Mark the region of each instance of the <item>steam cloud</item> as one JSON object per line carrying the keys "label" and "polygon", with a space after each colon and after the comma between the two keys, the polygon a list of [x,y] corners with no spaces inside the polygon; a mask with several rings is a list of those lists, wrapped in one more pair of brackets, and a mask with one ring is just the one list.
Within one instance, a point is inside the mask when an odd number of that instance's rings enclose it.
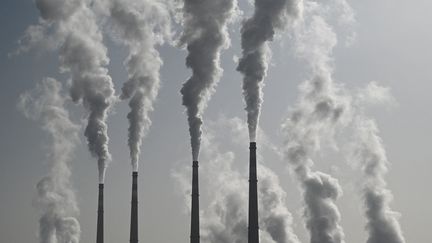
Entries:
{"label": "steam cloud", "polygon": [[305,16],[302,22],[296,26],[295,35],[295,45],[297,53],[307,61],[313,73],[311,79],[304,82],[300,87],[300,100],[293,110],[290,116],[283,125],[283,130],[286,137],[285,146],[286,157],[302,188],[305,205],[304,217],[307,229],[309,230],[312,243],[336,243],[344,242],[344,234],[340,222],[341,217],[335,202],[340,196],[342,191],[337,180],[326,174],[312,170],[313,164],[312,157],[315,152],[319,151],[322,140],[326,137],[331,142],[336,129],[346,125],[350,112],[350,98],[342,95],[340,90],[332,79],[331,52],[337,42],[336,35],[321,15],[320,10],[322,6],[305,2]]}
{"label": "steam cloud", "polygon": [[381,104],[390,105],[396,103],[391,94],[389,89],[378,85],[376,82],[370,82],[367,87],[358,94],[356,98],[358,111],[353,123],[354,132],[353,155],[352,159],[359,167],[363,173],[362,179],[363,183],[362,193],[365,205],[365,214],[367,219],[368,243],[406,243],[398,220],[399,214],[391,210],[390,203],[393,197],[391,192],[387,187],[385,180],[385,175],[388,171],[388,166],[389,162],[387,158],[386,152],[375,121],[367,117],[364,113],[364,106],[371,104]]}
{"label": "steam cloud", "polygon": [[61,72],[71,72],[71,82],[70,95],[73,101],[77,103],[81,101],[88,112],[88,122],[85,130],[85,134],[91,154],[98,159],[99,178],[99,182],[103,184],[106,167],[106,162],[110,160],[111,156],[108,149],[108,144],[109,138],[107,132],[107,114],[115,99],[113,85],[111,78],[106,67],[109,61],[107,54],[107,49],[103,43],[103,36],[97,24],[97,19],[95,14],[89,5],[89,1],[83,0],[36,0],[35,2],[41,16],[39,25],[29,27],[26,34],[24,45],[37,45],[46,39],[53,49],[59,48],[60,64]]}
{"label": "steam cloud", "polygon": [[186,63],[187,67],[192,68],[192,75],[183,85],[181,92],[183,99],[183,104],[186,108],[187,112],[191,142],[193,160],[197,162],[200,148],[202,118],[202,114],[221,76],[222,72],[220,65],[220,52],[229,46],[229,36],[227,30],[227,25],[236,14],[237,0],[185,0],[183,8],[183,22],[184,30],[179,44],[186,44],[188,52]]}
{"label": "steam cloud", "polygon": [[285,28],[289,23],[299,17],[301,13],[301,0],[276,0],[272,1],[264,0],[255,0],[255,11],[252,17],[251,17],[244,22],[241,31],[241,44],[243,52],[237,68],[244,76],[243,83],[243,93],[246,105],[247,119],[250,141],[255,143],[256,137],[256,129],[257,129],[261,105],[263,101],[262,92],[263,82],[267,72],[270,55],[270,49],[267,42],[272,41],[277,31]]}
{"label": "steam cloud", "polygon": [[115,39],[128,47],[129,53],[125,61],[128,73],[128,79],[124,84],[122,90],[121,99],[130,99],[129,106],[131,110],[128,115],[129,123],[129,138],[128,142],[130,149],[130,154],[134,171],[138,171],[138,164],[142,140],[151,125],[151,120],[148,114],[154,109],[153,104],[157,96],[160,85],[159,71],[162,65],[162,61],[156,46],[163,44],[165,37],[168,37],[170,26],[170,14],[166,4],[161,0],[146,0],[142,1],[130,0],[112,0],[107,2],[106,7],[113,25]]}
{"label": "steam cloud", "polygon": [[68,112],[64,107],[65,100],[62,96],[61,91],[62,87],[60,83],[53,79],[47,78],[37,85],[35,89],[20,96],[19,107],[27,118],[40,122],[43,130],[49,134],[51,139],[48,156],[50,168],[49,173],[37,183],[37,197],[34,204],[41,210],[41,215],[39,221],[39,243],[54,243],[59,242],[78,243],[80,239],[80,225],[76,217],[79,212],[76,201],[74,191],[70,182],[71,172],[68,165],[71,161],[71,156],[78,140],[78,133],[79,127],[70,120]]}
{"label": "steam cloud", "polygon": [[[248,190],[247,175],[243,175],[234,169],[235,157],[231,151],[221,152],[217,144],[219,137],[224,137],[221,133],[226,130],[228,134],[235,134],[247,137],[247,128],[239,118],[219,120],[216,128],[210,123],[210,130],[206,130],[206,136],[203,137],[203,155],[209,163],[201,167],[201,174],[205,181],[204,185],[212,192],[211,200],[207,208],[203,212],[203,228],[201,238],[203,242],[222,243],[228,242],[247,243],[247,214]],[[258,178],[260,182],[258,189],[260,219],[260,233],[261,241],[267,243],[300,243],[297,237],[292,230],[292,217],[286,206],[286,194],[280,186],[277,175],[269,169],[262,165],[259,165],[258,174]],[[190,195],[189,170],[185,168],[174,172],[174,176],[181,186],[186,195]],[[185,201],[189,203],[190,197],[184,196]]]}
{"label": "steam cloud", "polygon": [[356,148],[355,159],[362,169],[364,176],[363,194],[366,210],[367,226],[367,230],[369,234],[367,243],[406,243],[398,220],[398,214],[390,209],[389,205],[392,198],[392,193],[386,188],[386,184],[384,177],[388,170],[387,165],[389,164],[384,147],[378,133],[376,123],[372,120],[359,117],[356,122],[358,143]]}
{"label": "steam cloud", "polygon": [[[336,130],[344,127],[349,124],[354,127],[355,135],[354,140],[355,147],[354,160],[361,166],[363,173],[363,194],[366,210],[368,237],[367,243],[405,243],[397,218],[397,214],[390,209],[391,193],[386,187],[384,176],[388,170],[387,166],[388,162],[375,122],[363,115],[362,110],[364,105],[372,103],[382,103],[390,101],[388,89],[383,88],[372,82],[355,100],[358,104],[352,103],[352,96],[342,93],[341,89],[332,81],[331,53],[337,41],[336,35],[324,19],[323,15],[324,9],[320,4],[305,2],[307,16],[302,23],[296,27],[296,49],[299,55],[305,58],[310,65],[313,72],[313,78],[301,85],[301,98],[296,108],[284,125],[284,130],[287,136],[286,147],[286,155],[304,190],[304,196],[306,205],[305,212],[306,225],[311,234],[311,242],[343,242],[343,229],[339,226],[340,216],[334,201],[338,198],[341,191],[336,180],[325,174],[311,171],[312,165],[311,155],[320,149],[320,143],[324,136],[332,139]],[[334,9],[342,22],[349,23],[353,21],[353,13],[345,0],[331,2],[330,9]]]}

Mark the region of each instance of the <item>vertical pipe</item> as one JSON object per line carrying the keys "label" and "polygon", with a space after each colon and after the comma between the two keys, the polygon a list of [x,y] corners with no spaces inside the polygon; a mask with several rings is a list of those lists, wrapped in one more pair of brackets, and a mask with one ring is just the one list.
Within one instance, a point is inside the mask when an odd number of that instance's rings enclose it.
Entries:
{"label": "vertical pipe", "polygon": [[249,176],[249,199],[248,234],[248,243],[259,243],[259,236],[258,213],[258,209],[257,186],[257,179],[256,156],[256,142],[250,142],[250,148],[249,146],[250,151]]}
{"label": "vertical pipe", "polygon": [[192,183],[192,194],[191,215],[191,229],[190,242],[193,243],[199,243],[200,241],[199,224],[199,195],[198,170],[199,164],[198,166],[198,161],[193,161]]}
{"label": "vertical pipe", "polygon": [[103,198],[104,184],[100,183],[99,186],[98,205],[98,209],[97,226],[97,230],[96,243],[103,243],[104,241],[104,207],[103,203],[104,199]]}
{"label": "vertical pipe", "polygon": [[131,213],[130,234],[130,243],[138,243],[138,189],[137,191],[138,184],[137,180],[138,176],[138,172],[134,171],[132,174],[132,190],[131,209]]}

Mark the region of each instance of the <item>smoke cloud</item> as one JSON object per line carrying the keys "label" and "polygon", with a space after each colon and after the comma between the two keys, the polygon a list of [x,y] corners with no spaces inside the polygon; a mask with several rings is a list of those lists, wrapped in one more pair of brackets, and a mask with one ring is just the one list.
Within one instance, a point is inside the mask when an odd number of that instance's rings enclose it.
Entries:
{"label": "smoke cloud", "polygon": [[313,170],[312,156],[321,149],[321,143],[325,140],[330,144],[334,144],[333,139],[336,130],[347,125],[351,112],[351,102],[349,96],[345,95],[332,78],[331,53],[337,42],[336,35],[327,23],[321,13],[323,6],[317,3],[305,2],[305,17],[295,28],[294,35],[295,49],[298,55],[306,60],[312,71],[312,77],[301,84],[299,101],[292,111],[290,116],[283,125],[283,129],[285,136],[285,154],[290,166],[300,183],[302,189],[305,206],[303,215],[306,223],[306,227],[309,231],[312,243],[337,243],[344,242],[344,234],[340,223],[341,217],[335,202],[341,196],[342,191],[337,180],[324,173]]}
{"label": "smoke cloud", "polygon": [[52,243],[61,242],[78,243],[80,239],[80,225],[76,217],[79,213],[75,197],[75,194],[70,181],[71,172],[69,166],[71,160],[71,156],[78,141],[78,136],[79,126],[75,125],[69,118],[69,114],[64,105],[65,100],[61,93],[62,87],[60,83],[53,79],[48,78],[37,84],[35,89],[21,95],[18,106],[27,118],[40,122],[43,130],[49,134],[51,141],[48,153],[48,158],[50,169],[49,173],[37,183],[36,187],[37,191],[35,202],[36,207],[42,212],[39,221],[39,243]]}
{"label": "smoke cloud", "polygon": [[[258,187],[259,205],[259,209],[261,220],[260,227],[262,231],[267,232],[272,240],[276,243],[301,243],[294,233],[292,227],[292,216],[286,207],[286,199],[287,195],[280,185],[278,177],[273,171],[261,164],[258,167],[258,177],[259,183]],[[267,243],[272,241],[263,241]]]}
{"label": "smoke cloud", "polygon": [[202,130],[202,114],[211,96],[214,92],[217,84],[222,74],[222,70],[220,66],[220,55],[221,51],[229,46],[229,36],[227,30],[227,26],[230,21],[236,14],[237,4],[237,0],[204,0],[200,1],[190,0],[185,0],[183,8],[183,17],[182,21],[184,30],[180,40],[180,45],[186,45],[188,51],[188,55],[186,59],[186,66],[192,69],[192,75],[183,85],[181,91],[183,103],[187,111],[189,130],[191,138],[192,156],[194,161],[198,160]]}
{"label": "smoke cloud", "polygon": [[388,166],[389,162],[387,158],[385,150],[380,137],[378,129],[374,120],[359,116],[354,123],[356,130],[355,142],[356,141],[354,157],[355,162],[359,165],[363,173],[363,197],[365,205],[365,214],[367,219],[368,243],[406,243],[398,220],[399,214],[391,210],[390,203],[393,197],[391,192],[388,189],[384,177],[388,170]]}
{"label": "smoke cloud", "polygon": [[257,129],[261,106],[263,101],[262,92],[263,82],[267,72],[271,52],[267,42],[272,41],[277,31],[284,29],[288,24],[298,18],[301,14],[301,0],[276,0],[272,1],[264,0],[255,0],[255,11],[252,17],[244,21],[241,31],[241,35],[242,57],[240,58],[237,70],[244,75],[243,82],[243,93],[246,107],[250,141],[255,143],[256,139],[256,129]]}
{"label": "smoke cloud", "polygon": [[[244,243],[248,241],[247,230],[248,224],[247,220],[248,214],[246,205],[248,204],[248,191],[247,174],[239,173],[234,167],[236,159],[234,153],[230,151],[222,152],[218,145],[221,138],[225,137],[224,131],[232,135],[231,142],[238,134],[247,138],[247,128],[240,118],[223,118],[214,123],[209,123],[209,128],[203,138],[203,147],[202,154],[208,162],[200,167],[203,180],[202,186],[206,187],[206,191],[212,192],[208,206],[203,210],[202,219],[202,233],[201,238],[203,242],[222,243],[229,242]],[[261,241],[267,243],[299,243],[298,237],[292,232],[292,217],[286,206],[286,194],[281,187],[277,175],[265,166],[259,163],[258,178],[260,182],[258,186],[260,230]],[[174,177],[180,184],[185,195],[190,195],[189,170],[179,169],[174,172]],[[185,196],[185,202],[189,203],[190,197]]]}
{"label": "smoke cloud", "polygon": [[154,109],[153,106],[159,90],[160,84],[160,77],[159,73],[162,63],[158,50],[156,49],[157,45],[163,44],[165,38],[169,37],[170,25],[170,16],[169,9],[165,3],[161,0],[147,0],[143,1],[129,0],[112,0],[106,2],[105,8],[109,15],[112,25],[114,39],[128,47],[129,53],[125,61],[125,65],[128,73],[128,79],[123,85],[122,90],[121,99],[130,99],[129,103],[130,111],[127,116],[129,121],[129,138],[128,142],[130,149],[130,155],[132,162],[133,170],[138,172],[138,162],[142,140],[151,125],[151,120],[148,114]]}
{"label": "smoke cloud", "polygon": [[111,78],[108,74],[106,66],[109,62],[107,55],[107,49],[103,43],[103,36],[97,24],[97,19],[87,0],[36,0],[35,2],[41,16],[41,19],[38,27],[33,26],[28,29],[24,39],[27,41],[22,45],[35,45],[47,39],[51,45],[50,49],[59,49],[60,68],[62,72],[69,72],[71,75],[70,95],[75,103],[82,102],[85,108],[88,112],[88,122],[85,130],[85,134],[91,154],[98,159],[99,178],[99,182],[103,184],[106,167],[106,164],[111,158],[108,148],[107,120],[107,114],[115,99],[113,85]]}

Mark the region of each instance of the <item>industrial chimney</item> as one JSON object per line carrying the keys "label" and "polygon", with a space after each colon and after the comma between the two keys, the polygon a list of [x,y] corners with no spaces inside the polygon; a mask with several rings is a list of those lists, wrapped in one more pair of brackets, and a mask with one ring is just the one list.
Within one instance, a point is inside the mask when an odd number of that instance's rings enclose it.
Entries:
{"label": "industrial chimney", "polygon": [[199,243],[200,241],[199,224],[199,188],[198,183],[198,161],[193,161],[192,183],[192,194],[191,215],[191,229],[190,242],[193,243]]}
{"label": "industrial chimney", "polygon": [[103,198],[104,184],[100,183],[99,186],[98,205],[98,209],[97,226],[97,230],[96,243],[103,243],[104,241],[104,217]]}
{"label": "industrial chimney", "polygon": [[248,243],[259,243],[259,237],[258,214],[258,209],[257,186],[257,179],[256,156],[256,142],[250,142],[250,148],[249,146],[250,152],[249,185],[249,197],[248,232]]}
{"label": "industrial chimney", "polygon": [[138,185],[137,184],[138,172],[134,171],[133,173],[132,171],[132,189],[131,210],[131,214],[130,235],[130,243],[138,243],[138,193],[137,189]]}

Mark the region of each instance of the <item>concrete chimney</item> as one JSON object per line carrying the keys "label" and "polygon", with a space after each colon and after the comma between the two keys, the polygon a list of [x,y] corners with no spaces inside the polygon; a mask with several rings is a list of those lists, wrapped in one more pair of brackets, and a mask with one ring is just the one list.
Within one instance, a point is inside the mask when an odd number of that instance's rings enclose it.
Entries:
{"label": "concrete chimney", "polygon": [[248,243],[259,243],[259,237],[258,214],[258,208],[257,185],[257,179],[256,156],[256,142],[251,142],[249,147],[250,151],[249,178],[249,201],[248,224]]}
{"label": "concrete chimney", "polygon": [[198,243],[200,242],[199,223],[199,192],[198,171],[198,161],[193,161],[192,185],[192,194],[191,215],[191,229],[190,242],[193,243]]}
{"label": "concrete chimney", "polygon": [[97,230],[96,243],[103,243],[104,241],[104,213],[103,198],[104,184],[100,183],[99,186],[98,205],[98,209],[97,226]]}
{"label": "concrete chimney", "polygon": [[137,191],[138,184],[137,180],[138,176],[138,172],[133,171],[135,172],[132,172],[132,189],[131,210],[131,214],[130,235],[130,243],[138,243],[138,189]]}

